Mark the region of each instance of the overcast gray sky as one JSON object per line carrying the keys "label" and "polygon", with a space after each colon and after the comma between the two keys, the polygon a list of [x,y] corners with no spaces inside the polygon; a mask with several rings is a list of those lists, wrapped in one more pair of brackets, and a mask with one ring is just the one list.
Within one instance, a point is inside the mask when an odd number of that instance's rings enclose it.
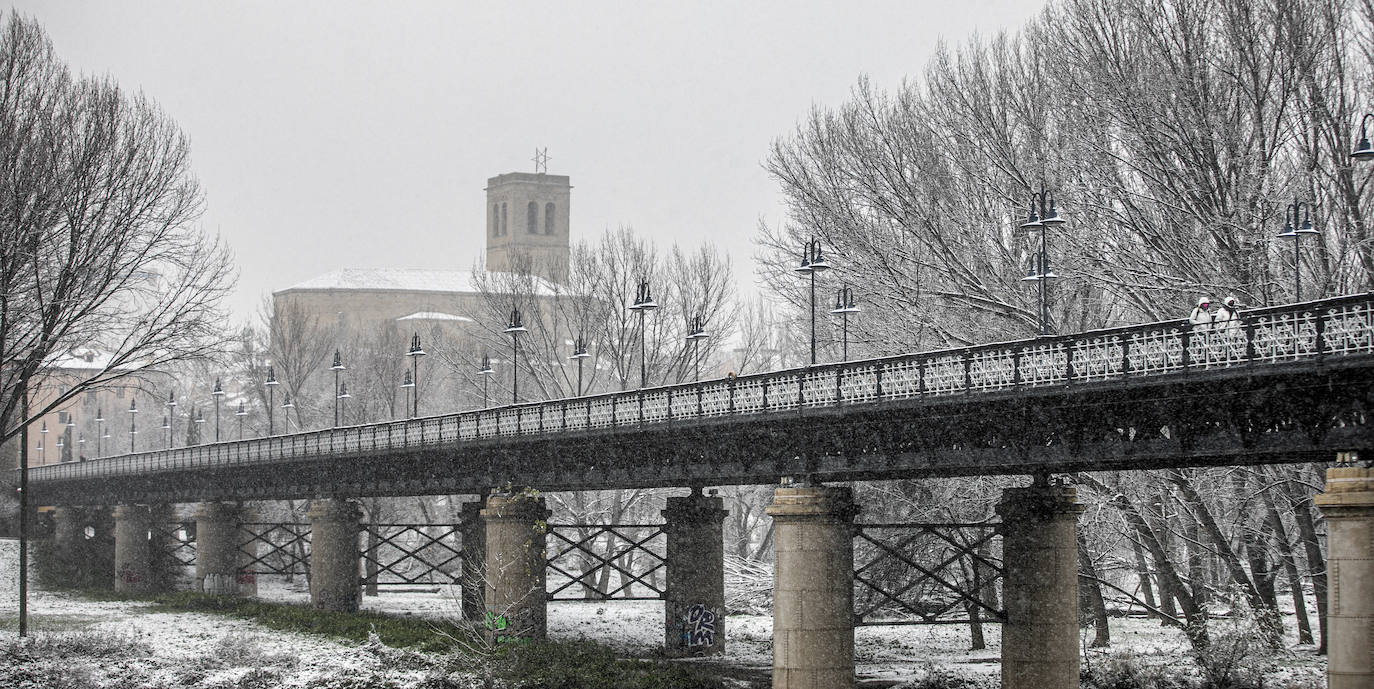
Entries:
{"label": "overcast gray sky", "polygon": [[484,180],[503,172],[532,171],[535,147],[548,147],[550,173],[570,175],[574,186],[571,213],[572,239],[595,237],[605,228],[628,224],[663,245],[710,240],[732,254],[740,280],[753,284],[753,235],[760,216],[773,225],[783,218],[777,187],[760,166],[772,140],[791,131],[813,105],[840,105],[862,73],[884,89],[919,74],[941,38],[957,44],[970,35],[1018,28],[1044,4],[1039,0],[835,2],[395,2],[67,2],[19,0],[14,7],[40,20],[62,58],[77,71],[112,74],[125,88],[141,89],[158,101],[192,139],[193,165],[207,192],[206,229],[220,233],[234,250],[242,275],[230,306],[239,320],[250,317],[265,294],[341,267],[469,269],[484,247]]}

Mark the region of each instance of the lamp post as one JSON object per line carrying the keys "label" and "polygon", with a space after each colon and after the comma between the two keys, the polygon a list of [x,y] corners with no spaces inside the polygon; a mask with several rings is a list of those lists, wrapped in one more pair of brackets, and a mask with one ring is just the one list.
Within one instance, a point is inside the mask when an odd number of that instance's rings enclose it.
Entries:
{"label": "lamp post", "polygon": [[1363,162],[1366,161],[1374,160],[1374,145],[1372,145],[1368,136],[1368,130],[1367,126],[1371,119],[1374,119],[1374,113],[1367,113],[1363,115],[1360,124],[1360,137],[1351,155],[1352,159]]}
{"label": "lamp post", "polygon": [[[175,418],[175,409],[178,404],[176,400],[174,391],[169,391],[168,401],[166,402],[167,412],[166,418],[169,419]],[[171,449],[173,442],[173,432],[168,425],[168,433],[167,448]]]}
{"label": "lamp post", "polygon": [[269,397],[269,402],[267,406],[269,414],[269,423],[268,436],[274,435],[274,388],[279,385],[274,373],[274,367],[269,364],[265,383]]}
{"label": "lamp post", "polygon": [[418,332],[412,335],[411,345],[406,355],[411,358],[412,364],[412,375],[413,417],[419,417],[419,410],[418,405],[419,397],[418,360],[426,354],[422,349]]}
{"label": "lamp post", "polygon": [[488,404],[488,384],[490,376],[494,374],[494,370],[492,369],[489,357],[484,354],[482,360],[481,366],[478,372],[479,375],[483,376],[483,408],[487,408]]}
{"label": "lamp post", "polygon": [[136,415],[138,411],[136,404],[136,398],[131,398],[129,413],[131,422],[130,429],[130,452],[131,454],[135,452],[135,441],[137,432],[136,427]]}
{"label": "lamp post", "polygon": [[415,386],[411,371],[407,370],[404,373],[403,381],[399,387],[406,392],[406,401],[407,407],[406,411],[409,418],[414,418],[413,414],[410,413],[411,394],[408,389]]}
{"label": "lamp post", "polygon": [[59,464],[63,462],[62,456],[63,452],[63,448],[65,447],[63,438],[60,434],[56,440],[56,447],[58,459]]}
{"label": "lamp post", "polygon": [[810,362],[813,366],[817,361],[816,350],[815,301],[816,274],[825,271],[831,267],[822,254],[819,241],[813,238],[804,244],[801,263],[794,271],[800,274],[809,276],[810,280]]}
{"label": "lamp post", "polygon": [[335,392],[334,415],[334,420],[333,427],[339,426],[339,414],[340,372],[346,369],[341,359],[341,355],[340,350],[336,349],[331,367],[334,372]]}
{"label": "lamp post", "polygon": [[102,447],[102,439],[109,436],[104,433],[103,424],[105,420],[102,412],[99,407],[97,410],[97,415],[95,420],[97,424],[97,451],[96,458],[103,456]]}
{"label": "lamp post", "polygon": [[639,315],[639,324],[641,347],[641,379],[640,388],[647,387],[647,355],[646,340],[645,317],[648,312],[659,307],[651,296],[649,279],[645,278],[639,282],[635,300],[628,310],[637,311]]}
{"label": "lamp post", "polygon": [[1040,336],[1050,335],[1048,300],[1048,282],[1057,278],[1051,268],[1047,249],[1049,228],[1063,225],[1066,221],[1058,213],[1053,195],[1042,181],[1039,192],[1032,191],[1030,196],[1028,220],[1020,225],[1020,229],[1027,232],[1038,231],[1042,234],[1039,250],[1032,260],[1028,273],[1022,282],[1037,282],[1039,305],[1038,315]]}
{"label": "lamp post", "polygon": [[221,399],[225,394],[222,388],[221,381],[217,376],[214,383],[214,387],[211,394],[214,401],[215,409],[215,442],[220,442],[220,405]]}
{"label": "lamp post", "polygon": [[204,442],[200,440],[201,433],[198,426],[205,423],[203,416],[199,409],[193,406],[193,423],[197,425],[197,444],[201,444]]}
{"label": "lamp post", "polygon": [[709,336],[704,328],[704,322],[702,316],[696,315],[692,321],[685,339],[692,344],[693,348],[694,374],[694,382],[699,382],[700,376],[700,360],[699,349],[700,341],[707,338]]}
{"label": "lamp post", "polygon": [[[1278,237],[1284,239],[1292,240],[1294,244],[1294,262],[1295,302],[1301,302],[1300,260],[1301,256],[1301,239],[1303,235],[1316,235],[1317,231],[1313,227],[1310,217],[1310,204],[1295,199],[1294,203],[1288,205],[1285,210],[1285,225]],[[1302,223],[1297,222],[1300,210],[1302,214]]]}
{"label": "lamp post", "polygon": [[248,413],[245,408],[245,403],[241,400],[235,413],[238,418],[238,439],[243,441],[243,430],[244,418]]}
{"label": "lamp post", "polygon": [[166,433],[167,440],[166,441],[166,449],[171,449],[172,443],[172,432],[168,414],[164,414],[161,427]]}
{"label": "lamp post", "polygon": [[577,361],[578,368],[577,396],[580,397],[583,393],[583,360],[591,356],[586,350],[585,344],[583,336],[579,334],[576,339],[574,345],[574,350],[569,359]]}
{"label": "lamp post", "polygon": [[837,291],[835,307],[830,313],[840,315],[842,319],[842,360],[848,361],[848,321],[851,314],[858,314],[860,310],[856,303],[852,288],[846,285]]}
{"label": "lamp post", "polygon": [[503,332],[511,335],[513,343],[512,378],[512,404],[518,403],[518,356],[519,352],[518,341],[518,336],[528,331],[523,325],[521,312],[517,307],[512,310],[509,324]]}
{"label": "lamp post", "polygon": [[87,442],[83,434],[78,434],[78,461],[85,461],[84,450],[84,446]]}
{"label": "lamp post", "polygon": [[37,448],[40,452],[40,464],[46,464],[46,453],[45,449],[46,445],[46,437],[49,432],[45,421],[41,422],[40,437]]}
{"label": "lamp post", "polygon": [[[289,392],[284,394],[284,400],[281,406],[284,410],[289,410],[295,408]],[[288,435],[290,432],[290,411],[284,411],[284,416],[286,431]]]}
{"label": "lamp post", "polygon": [[341,384],[338,395],[336,397],[336,417],[337,415],[337,408],[341,401],[350,398],[350,395],[348,391],[346,381]]}

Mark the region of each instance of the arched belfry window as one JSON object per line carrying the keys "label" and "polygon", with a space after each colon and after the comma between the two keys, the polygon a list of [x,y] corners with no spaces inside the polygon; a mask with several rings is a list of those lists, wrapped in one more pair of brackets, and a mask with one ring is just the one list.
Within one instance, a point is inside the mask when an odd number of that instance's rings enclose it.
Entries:
{"label": "arched belfry window", "polygon": [[555,224],[555,207],[554,203],[550,202],[545,204],[545,217],[544,232],[546,235],[550,235],[554,234]]}
{"label": "arched belfry window", "polygon": [[507,205],[504,201],[501,205],[500,230],[500,234],[503,235],[507,234],[508,230],[507,217]]}
{"label": "arched belfry window", "polygon": [[538,230],[537,226],[538,214],[537,204],[532,201],[527,204],[527,234],[537,234]]}
{"label": "arched belfry window", "polygon": [[493,204],[491,219],[491,236],[499,236],[499,219],[500,211],[499,204]]}

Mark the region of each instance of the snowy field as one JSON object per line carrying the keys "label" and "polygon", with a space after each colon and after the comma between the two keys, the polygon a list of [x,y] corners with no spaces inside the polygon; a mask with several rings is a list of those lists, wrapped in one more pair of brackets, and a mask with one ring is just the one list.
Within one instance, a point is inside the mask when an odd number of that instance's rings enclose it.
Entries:
{"label": "snowy field", "polygon": [[[30,589],[31,628],[49,647],[55,663],[77,663],[76,672],[89,676],[92,686],[129,687],[302,687],[387,686],[407,689],[433,685],[438,670],[420,654],[263,628],[250,622],[203,614],[154,612],[144,603],[89,601],[66,593]],[[893,687],[942,669],[997,685],[1000,627],[986,625],[988,650],[969,652],[968,629],[960,625],[863,627],[856,629],[857,673],[862,687]],[[556,639],[589,639],[609,644],[629,655],[653,655],[662,644],[663,606],[654,600],[601,603],[557,602],[549,604],[549,635]],[[727,619],[727,655],[704,662],[728,669],[734,686],[766,687],[771,660],[771,617],[738,614]],[[1113,656],[1125,654],[1152,664],[1179,665],[1186,644],[1180,632],[1143,619],[1112,619]],[[439,619],[458,616],[456,590],[389,592],[383,587],[380,596],[362,598],[364,610]],[[16,637],[17,589],[17,543],[0,539],[0,644],[7,648]],[[1310,647],[1299,647],[1278,660],[1280,666],[1267,686],[1293,689],[1323,686],[1324,659],[1313,656]],[[56,639],[83,634],[125,651],[105,658],[64,659]],[[264,577],[260,582],[260,597],[274,601],[300,603],[309,601],[303,587]],[[0,686],[26,686],[5,669],[9,662],[0,659]],[[1106,655],[1095,650],[1087,662],[1103,662]],[[459,676],[448,676],[448,681],[465,684]]]}

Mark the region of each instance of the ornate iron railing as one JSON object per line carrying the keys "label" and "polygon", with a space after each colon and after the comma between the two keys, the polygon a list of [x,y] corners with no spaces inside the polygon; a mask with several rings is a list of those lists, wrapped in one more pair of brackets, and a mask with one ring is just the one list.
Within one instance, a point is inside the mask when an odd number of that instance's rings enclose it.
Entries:
{"label": "ornate iron railing", "polygon": [[183,522],[155,523],[150,529],[152,538],[165,553],[169,557],[180,567],[190,567],[195,565],[196,548],[195,546],[196,522]]}
{"label": "ornate iron railing", "polygon": [[899,524],[856,524],[854,540],[855,560],[854,621],[859,625],[939,624],[966,623],[976,614],[984,622],[1002,622],[1006,615],[998,603],[998,586],[1004,574],[995,524],[903,523]]}
{"label": "ornate iron railing", "polygon": [[263,463],[340,454],[400,452],[486,440],[609,429],[652,428],[699,420],[786,414],[911,399],[1116,381],[1239,367],[1265,367],[1297,361],[1374,354],[1374,295],[1359,295],[1249,311],[1241,320],[1202,330],[1182,320],[885,358],[830,364],[711,381],[508,406],[445,415],[150,452],[29,469],[30,482],[130,475]]}

